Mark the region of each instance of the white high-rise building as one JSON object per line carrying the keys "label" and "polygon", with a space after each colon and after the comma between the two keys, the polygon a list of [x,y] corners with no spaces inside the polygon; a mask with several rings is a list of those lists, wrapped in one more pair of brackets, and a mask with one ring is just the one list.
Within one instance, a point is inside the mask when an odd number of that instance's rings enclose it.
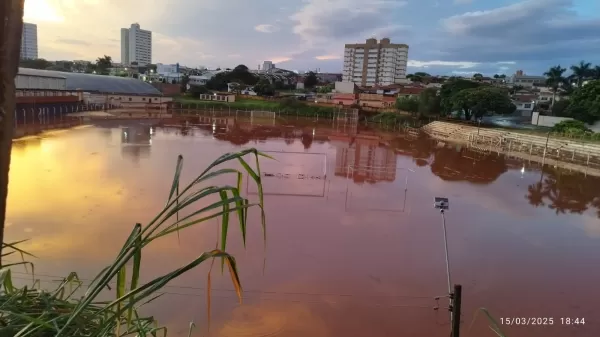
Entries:
{"label": "white high-rise building", "polygon": [[20,56],[23,59],[38,59],[38,52],[37,29],[37,25],[29,23],[23,23],[22,39],[21,43]]}
{"label": "white high-rise building", "polygon": [[152,63],[152,32],[147,30],[141,30],[139,23],[133,23],[130,28],[121,28],[121,63],[125,65],[129,65],[136,61],[139,66],[144,66]]}
{"label": "white high-rise building", "polygon": [[366,40],[364,44],[345,44],[343,75],[342,80],[346,82],[353,82],[359,85],[365,86],[386,85],[406,82],[406,77],[407,59],[409,46],[405,44],[391,44],[389,38],[383,38],[379,42],[374,38]]}

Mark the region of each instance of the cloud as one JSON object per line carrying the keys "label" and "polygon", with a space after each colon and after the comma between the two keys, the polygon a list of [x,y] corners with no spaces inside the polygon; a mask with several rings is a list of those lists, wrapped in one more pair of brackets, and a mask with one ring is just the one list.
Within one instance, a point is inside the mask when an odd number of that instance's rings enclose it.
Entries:
{"label": "cloud", "polygon": [[338,55],[319,55],[321,56],[316,56],[315,59],[320,60],[336,60],[342,58]]}
{"label": "cloud", "polygon": [[55,43],[74,45],[89,46],[90,44],[91,43],[82,40],[72,39],[58,39],[54,41],[57,42]]}
{"label": "cloud", "polygon": [[579,17],[573,10],[573,0],[527,0],[507,6],[465,13],[448,17],[442,20],[441,24],[448,42],[443,45],[450,57],[471,53],[471,58],[480,61],[496,61],[511,59],[518,61],[547,61],[553,59],[580,57],[592,57],[600,51],[600,18],[586,19]]}
{"label": "cloud", "polygon": [[[187,0],[155,2],[151,7],[141,0],[26,0],[25,19],[38,25],[39,57],[53,60],[80,59],[94,60],[100,55],[111,55],[116,62],[120,57],[120,29],[131,25],[134,20],[153,33],[153,62],[178,63],[189,66],[233,67],[238,64],[255,65],[271,59],[283,60],[285,67],[302,70],[319,68],[323,71],[341,71],[343,61],[339,58],[346,43],[358,43],[372,37],[389,37],[393,43],[409,44],[409,71],[426,69],[429,74],[450,74],[454,71],[476,71],[484,74],[507,73],[520,69],[533,74],[541,74],[552,65],[561,64],[566,67],[583,59],[600,64],[600,19],[594,10],[581,8],[583,0],[538,0],[474,1],[468,7],[454,5],[454,0],[401,1],[391,0],[288,0],[283,6],[280,0],[257,0],[250,6],[240,6],[235,2],[212,0]],[[178,12],[178,20],[165,22],[164,12]],[[198,13],[202,13],[202,20],[198,20]]]}
{"label": "cloud", "polygon": [[278,30],[278,28],[272,25],[266,24],[262,24],[255,26],[254,29],[259,32],[266,33],[272,33]]}
{"label": "cloud", "polygon": [[454,4],[469,4],[473,3],[473,0],[454,0]]}
{"label": "cloud", "polygon": [[452,67],[464,69],[468,68],[472,68],[477,66],[481,63],[474,62],[456,61],[426,61],[408,60],[408,67],[425,68],[432,66]]}
{"label": "cloud", "polygon": [[399,28],[392,18],[394,9],[407,5],[405,1],[372,0],[332,0],[328,1],[314,0],[305,0],[306,5],[289,17],[294,23],[293,32],[299,36],[310,45],[325,43],[332,40],[349,40],[353,41],[370,37],[375,33],[384,31],[390,34]]}

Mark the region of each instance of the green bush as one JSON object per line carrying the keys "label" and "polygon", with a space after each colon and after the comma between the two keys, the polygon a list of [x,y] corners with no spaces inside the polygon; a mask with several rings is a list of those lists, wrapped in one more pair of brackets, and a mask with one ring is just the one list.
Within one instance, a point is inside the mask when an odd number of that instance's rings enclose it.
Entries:
{"label": "green bush", "polygon": [[553,126],[552,129],[553,132],[564,133],[571,133],[578,132],[582,133],[590,131],[582,121],[576,120],[565,120]]}

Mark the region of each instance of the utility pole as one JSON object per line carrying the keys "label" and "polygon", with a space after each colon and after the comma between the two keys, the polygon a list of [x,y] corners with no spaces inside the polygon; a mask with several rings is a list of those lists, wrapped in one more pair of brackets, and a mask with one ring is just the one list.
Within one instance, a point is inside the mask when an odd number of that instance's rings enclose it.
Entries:
{"label": "utility pole", "polygon": [[[14,113],[16,104],[15,95],[16,91],[15,82],[15,78],[18,72],[23,24],[24,0],[4,0],[0,2],[0,20],[2,20],[2,24],[0,24],[0,254],[2,248],[5,219],[11,151],[14,128]],[[0,268],[3,262],[0,259]]]}

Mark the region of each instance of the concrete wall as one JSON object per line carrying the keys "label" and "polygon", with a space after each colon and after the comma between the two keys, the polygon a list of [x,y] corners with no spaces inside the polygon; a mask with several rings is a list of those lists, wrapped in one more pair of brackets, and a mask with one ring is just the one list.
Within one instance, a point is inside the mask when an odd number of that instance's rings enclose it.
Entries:
{"label": "concrete wall", "polygon": [[355,91],[355,84],[352,82],[335,82],[335,87],[334,89],[336,93],[340,93],[353,94]]}
{"label": "concrete wall", "polygon": [[[532,117],[531,124],[534,125],[548,127],[552,127],[560,122],[570,120],[574,120],[573,118],[561,117],[549,116],[545,116],[539,115],[539,112],[533,112]],[[587,125],[588,128],[595,132],[600,132],[600,121],[598,121],[592,125]]]}

